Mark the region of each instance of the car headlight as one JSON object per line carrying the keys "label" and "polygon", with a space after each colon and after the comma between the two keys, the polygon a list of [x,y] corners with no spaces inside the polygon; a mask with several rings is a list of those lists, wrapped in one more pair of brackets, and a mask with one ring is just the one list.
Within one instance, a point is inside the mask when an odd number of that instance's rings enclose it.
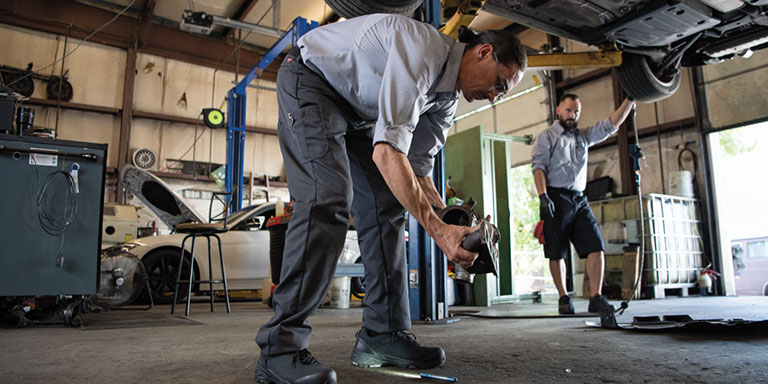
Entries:
{"label": "car headlight", "polygon": [[115,256],[128,253],[134,248],[138,247],[138,244],[132,243],[124,243],[126,244],[121,244],[103,249],[102,251],[102,255],[108,257]]}

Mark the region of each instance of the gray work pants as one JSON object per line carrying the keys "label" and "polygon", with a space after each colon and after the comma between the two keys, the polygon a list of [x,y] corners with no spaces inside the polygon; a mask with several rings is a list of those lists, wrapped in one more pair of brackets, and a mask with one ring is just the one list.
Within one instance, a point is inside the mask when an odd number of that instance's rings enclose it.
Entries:
{"label": "gray work pants", "polygon": [[277,90],[279,109],[278,135],[284,162],[288,188],[294,201],[294,212],[287,230],[280,281],[273,294],[274,317],[262,326],[255,338],[264,356],[275,356],[308,348],[311,329],[307,319],[320,304],[328,289],[343,247],[351,213],[354,221],[365,270],[366,293],[363,302],[363,327],[375,332],[388,332],[410,329],[404,230],[404,210],[385,183],[372,158],[371,129],[353,130],[359,119],[345,100],[320,76],[311,70],[292,52],[286,58],[278,71]]}

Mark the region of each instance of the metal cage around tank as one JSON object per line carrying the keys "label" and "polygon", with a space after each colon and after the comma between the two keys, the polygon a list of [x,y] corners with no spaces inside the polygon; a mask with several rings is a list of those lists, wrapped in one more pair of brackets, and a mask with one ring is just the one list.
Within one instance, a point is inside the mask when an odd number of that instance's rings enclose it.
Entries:
{"label": "metal cage around tank", "polygon": [[[645,234],[643,285],[657,289],[690,287],[696,284],[701,270],[705,269],[707,265],[701,233],[701,222],[697,199],[678,196],[655,194],[643,195],[643,222]],[[622,248],[630,243],[639,244],[641,233],[639,225],[640,213],[637,195],[591,202],[590,205],[601,228],[606,250],[606,256],[623,254]]]}

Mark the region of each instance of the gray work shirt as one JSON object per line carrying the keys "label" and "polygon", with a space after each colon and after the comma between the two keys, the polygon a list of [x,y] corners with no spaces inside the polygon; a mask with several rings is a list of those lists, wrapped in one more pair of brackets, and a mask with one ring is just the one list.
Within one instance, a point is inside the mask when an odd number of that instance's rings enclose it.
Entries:
{"label": "gray work shirt", "polygon": [[386,142],[407,156],[416,176],[430,176],[434,165],[434,157],[444,145],[458,102],[459,93],[456,87],[459,68],[465,45],[441,33],[430,25],[399,15],[374,14],[354,18],[310,31],[298,41],[304,63],[327,80],[332,87],[350,104],[361,119],[374,123],[373,143]]}
{"label": "gray work shirt", "polygon": [[541,132],[535,140],[532,151],[532,170],[542,169],[546,175],[547,186],[568,189],[576,191],[582,191],[586,188],[588,147],[601,142],[616,132],[618,128],[613,126],[609,117],[584,130],[580,129],[568,133],[557,121],[551,127]]}

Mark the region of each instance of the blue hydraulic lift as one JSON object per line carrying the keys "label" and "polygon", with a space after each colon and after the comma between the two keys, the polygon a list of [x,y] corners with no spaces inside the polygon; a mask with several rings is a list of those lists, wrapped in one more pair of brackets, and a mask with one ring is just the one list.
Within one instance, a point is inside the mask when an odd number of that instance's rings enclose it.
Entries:
{"label": "blue hydraulic lift", "polygon": [[[446,293],[449,288],[447,274],[447,261],[443,253],[421,225],[416,220],[413,216],[409,215],[408,224],[409,230],[408,253],[409,281],[409,299],[411,316],[412,320],[424,320],[428,323],[435,324],[441,324],[459,320],[448,318],[448,306],[446,300]],[[442,20],[440,0],[424,0],[424,7],[425,21],[439,29]],[[445,175],[443,149],[435,157],[435,163],[432,177],[436,185],[438,193],[445,199],[444,189]]]}

